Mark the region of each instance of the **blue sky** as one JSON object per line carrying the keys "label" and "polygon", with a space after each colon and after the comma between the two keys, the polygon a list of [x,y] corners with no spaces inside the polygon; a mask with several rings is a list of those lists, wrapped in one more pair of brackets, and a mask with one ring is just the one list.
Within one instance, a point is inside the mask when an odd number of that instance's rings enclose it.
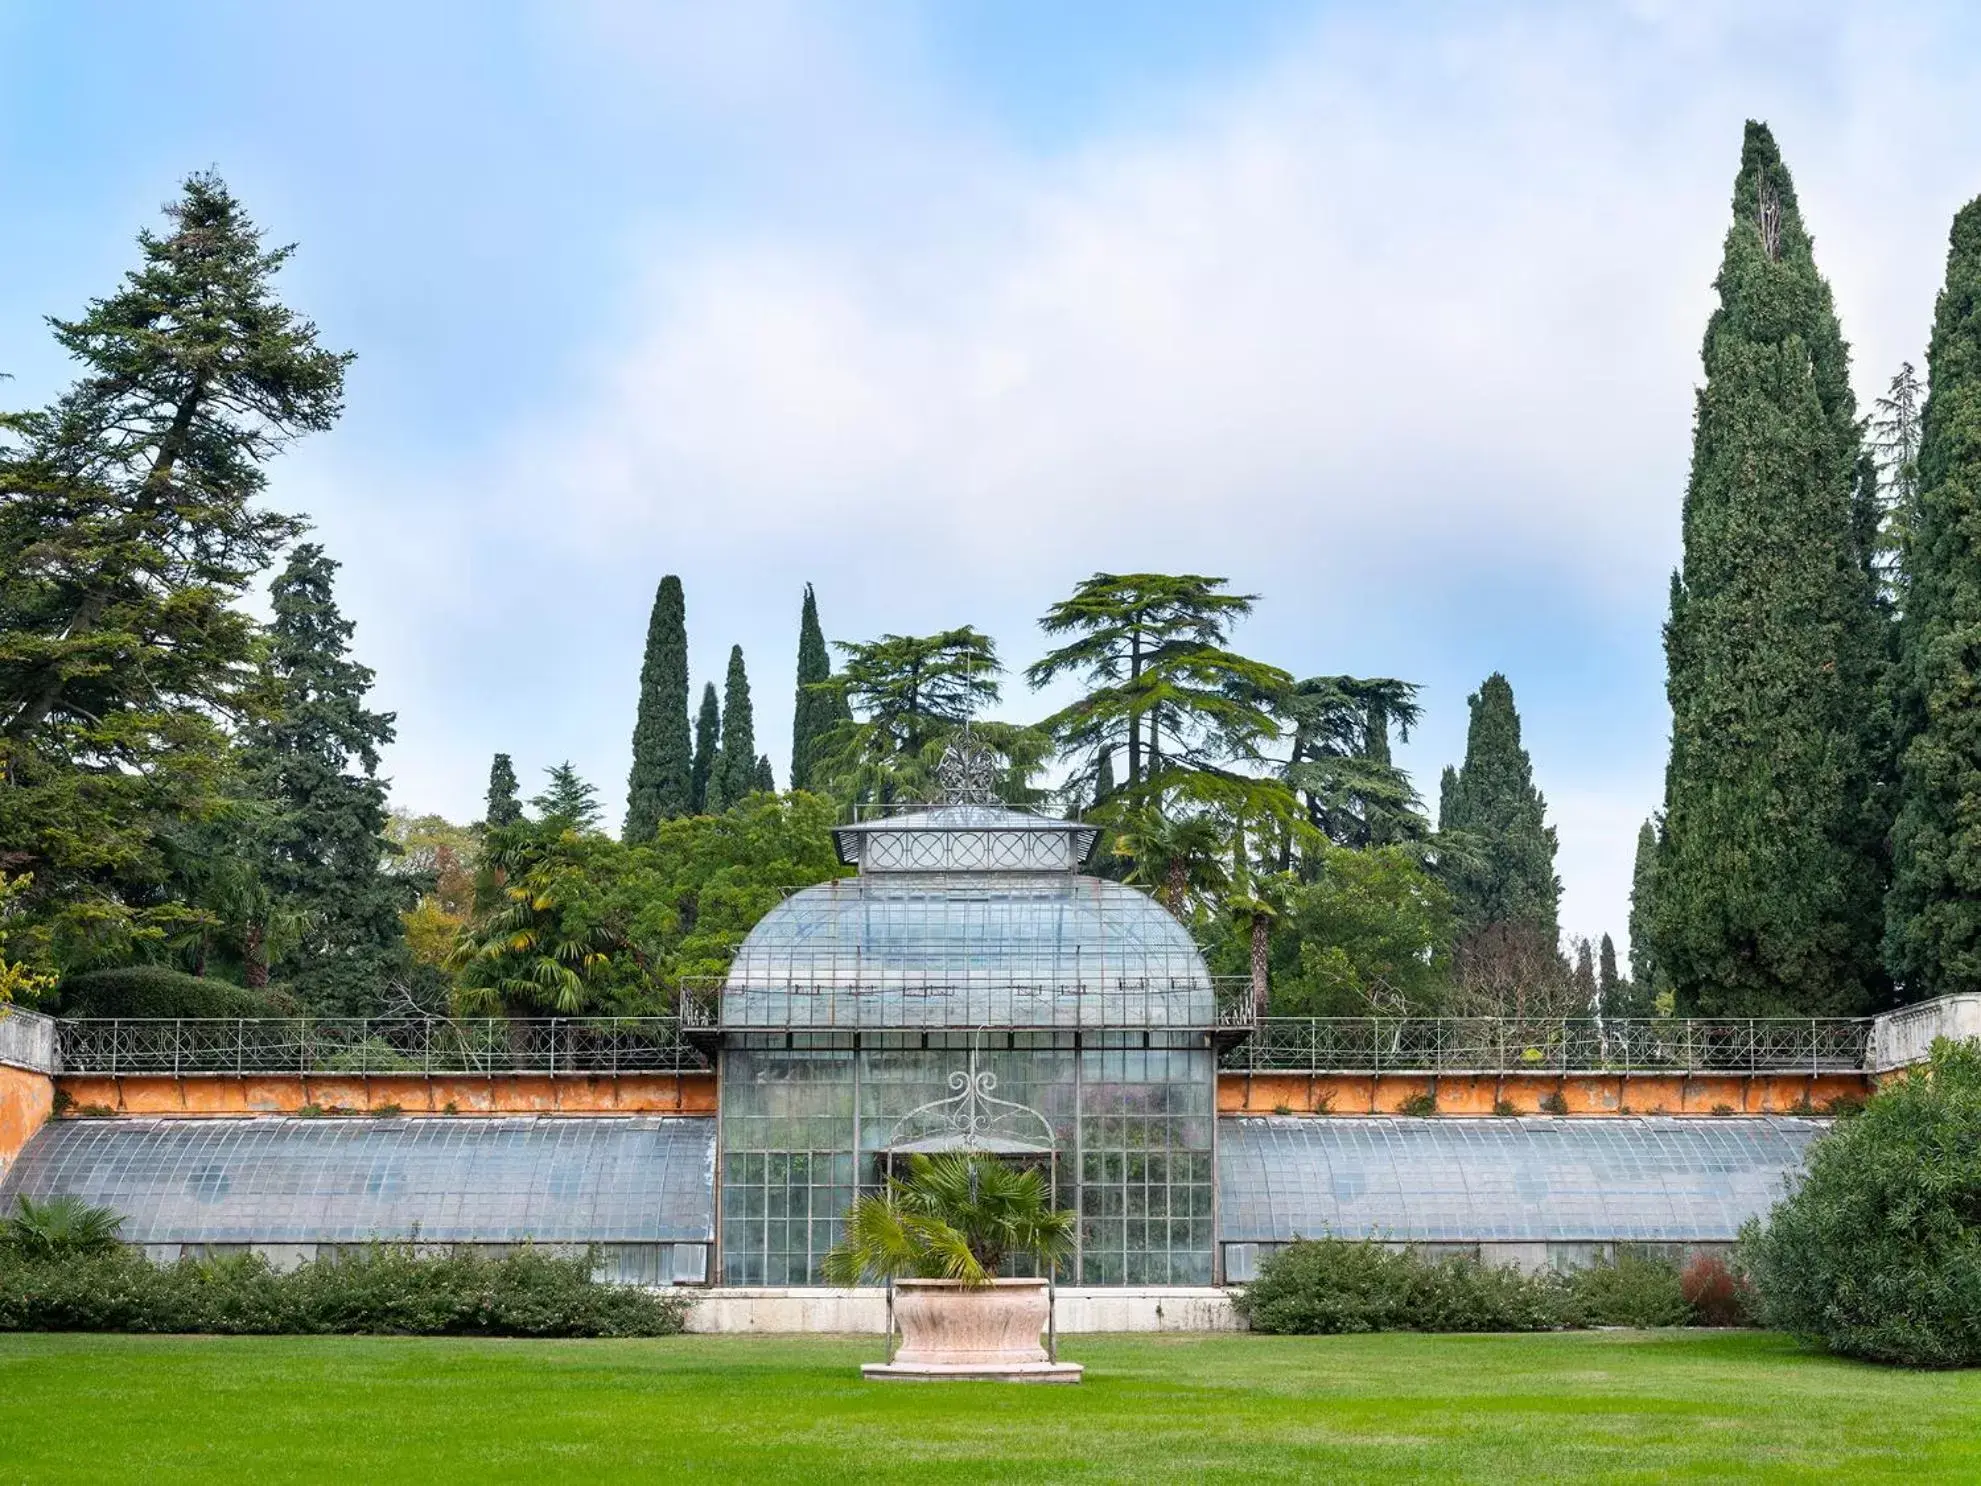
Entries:
{"label": "blue sky", "polygon": [[[750,659],[760,736],[783,772],[800,589],[811,580],[834,638],[973,623],[995,634],[1014,669],[1040,653],[1035,616],[1092,569],[1213,571],[1264,597],[1238,643],[1300,674],[1354,670],[1420,681],[1429,716],[1404,754],[1427,796],[1462,749],[1466,696],[1491,669],[1509,674],[1560,839],[1567,928],[1621,936],[1635,826],[1659,801],[1667,722],[1659,638],[1687,461],[1691,395],[1744,117],[1775,125],[1854,348],[1861,401],[1923,346],[1953,210],[1981,190],[1981,36],[1962,5],[1347,5],[1011,0],[756,4],[0,4],[0,363],[9,402],[41,401],[67,376],[39,324],[106,290],[132,261],[131,238],[189,169],[217,166],[275,238],[302,244],[285,286],[333,345],[358,350],[344,423],[283,461],[272,498],[313,517],[401,738],[387,759],[397,803],[471,819],[497,748],[526,774],[569,756],[619,810],[645,614],[662,573],[684,576],[698,688],[739,642]],[[1011,716],[1046,705],[1011,686]]]}

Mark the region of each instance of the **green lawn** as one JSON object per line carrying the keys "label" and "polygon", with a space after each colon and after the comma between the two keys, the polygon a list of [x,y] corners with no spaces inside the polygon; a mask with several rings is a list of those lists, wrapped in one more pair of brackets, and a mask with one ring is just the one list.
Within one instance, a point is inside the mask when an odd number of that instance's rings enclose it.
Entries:
{"label": "green lawn", "polygon": [[688,1337],[656,1341],[546,1342],[349,1338],[0,1337],[0,1480],[285,1481],[775,1478],[800,1486],[837,1481],[1316,1479],[1328,1474],[1358,1480],[1981,1479],[1981,1374],[1909,1374],[1826,1360],[1764,1333],[1605,1333],[1522,1336],[1073,1338],[1064,1351],[1090,1369],[1078,1388],[862,1383],[855,1366],[878,1351],[869,1339]]}

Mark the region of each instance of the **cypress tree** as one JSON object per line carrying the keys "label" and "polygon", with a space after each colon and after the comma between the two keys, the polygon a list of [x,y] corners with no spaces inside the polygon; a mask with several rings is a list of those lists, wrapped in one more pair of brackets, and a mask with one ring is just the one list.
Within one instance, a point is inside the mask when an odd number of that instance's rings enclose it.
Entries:
{"label": "cypress tree", "polygon": [[1683,1008],[1708,1015],[1846,1015],[1870,1010],[1883,996],[1879,951],[1885,824],[1877,786],[1889,728],[1878,703],[1886,639],[1865,527],[1859,426],[1848,378],[1848,353],[1788,176],[1768,129],[1750,120],[1703,355],[1706,378],[1697,400],[1692,468],[1683,511],[1684,567],[1673,579],[1666,642],[1673,729],[1652,933],[1655,956]]}
{"label": "cypress tree", "polygon": [[710,775],[708,807],[711,813],[722,813],[745,798],[754,787],[757,756],[754,738],[752,703],[741,645],[732,647],[726,676],[721,717],[721,744]]}
{"label": "cypress tree", "polygon": [[642,668],[623,839],[630,844],[651,840],[661,821],[689,814],[693,802],[692,757],[688,711],[689,679],[684,593],[678,576],[668,574],[660,582],[651,613]]}
{"label": "cypress tree", "polygon": [[1615,1012],[1619,1010],[1619,995],[1621,987],[1616,951],[1611,935],[1606,932],[1601,936],[1598,958],[1597,984],[1599,1003],[1605,1011]]}
{"label": "cypress tree", "polygon": [[272,616],[265,667],[267,713],[248,725],[241,754],[242,771],[269,811],[256,832],[259,874],[274,897],[305,918],[308,927],[291,957],[291,982],[314,1009],[361,1015],[376,1008],[389,977],[410,967],[400,914],[416,900],[410,880],[384,872],[382,863],[397,850],[386,838],[386,783],[376,777],[380,749],[394,739],[393,717],[364,707],[374,673],[346,655],[354,626],[340,614],[331,590],[337,564],[315,543],[299,545],[271,587]]}
{"label": "cypress tree", "polygon": [[720,732],[719,705],[714,683],[706,683],[696,720],[694,750],[691,779],[691,807],[694,814],[710,813],[710,788],[718,756]]}
{"label": "cypress tree", "polygon": [[814,789],[814,764],[836,728],[852,717],[845,695],[822,687],[831,677],[830,657],[819,620],[813,587],[807,583],[803,601],[797,666],[791,765],[791,788]]}
{"label": "cypress tree", "polygon": [[493,758],[486,795],[485,824],[488,829],[497,829],[514,823],[522,818],[523,812],[518,792],[519,786],[510,755],[498,752]]}
{"label": "cypress tree", "polygon": [[1929,387],[1918,454],[1916,508],[1903,548],[1905,608],[1900,626],[1898,727],[1901,751],[1900,802],[1894,834],[1894,880],[1887,907],[1885,960],[1909,999],[1981,990],[1981,197],[1962,208],[1953,223],[1945,284],[1938,299],[1929,353]]}
{"label": "cypress tree", "polygon": [[1664,988],[1653,946],[1658,856],[1658,836],[1653,821],[1647,819],[1640,827],[1636,846],[1628,922],[1632,982],[1640,999],[1648,1001]]}
{"label": "cypress tree", "polygon": [[1555,874],[1556,831],[1545,823],[1545,800],[1533,784],[1531,760],[1521,743],[1520,723],[1509,682],[1496,671],[1468,701],[1470,716],[1465,761],[1455,774],[1448,770],[1441,786],[1441,831],[1465,836],[1469,852],[1455,856],[1450,872],[1454,906],[1462,932],[1472,933],[1491,925],[1523,925],[1551,946],[1557,937],[1560,884]]}
{"label": "cypress tree", "polygon": [[752,790],[756,792],[775,793],[776,789],[773,767],[768,755],[759,755],[752,777]]}
{"label": "cypress tree", "polygon": [[1576,962],[1573,977],[1576,1003],[1584,1011],[1593,1011],[1599,1003],[1600,989],[1595,967],[1591,945],[1586,938],[1577,940]]}

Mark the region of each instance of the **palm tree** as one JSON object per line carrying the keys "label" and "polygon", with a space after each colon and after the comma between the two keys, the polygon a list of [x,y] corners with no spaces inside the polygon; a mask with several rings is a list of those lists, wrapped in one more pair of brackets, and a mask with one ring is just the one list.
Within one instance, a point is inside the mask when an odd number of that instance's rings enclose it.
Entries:
{"label": "palm tree", "polygon": [[859,1196],[845,1214],[845,1236],[824,1258],[823,1271],[828,1282],[848,1286],[888,1278],[947,1279],[970,1287],[988,1284],[1010,1256],[1029,1254],[1048,1269],[1072,1253],[1075,1213],[1053,1207],[1045,1179],[1036,1168],[1020,1168],[980,1154],[911,1155],[906,1179],[889,1179],[884,1193]]}
{"label": "palm tree", "polygon": [[1114,850],[1131,862],[1126,880],[1150,887],[1159,902],[1181,920],[1192,898],[1213,897],[1225,888],[1227,877],[1223,835],[1216,821],[1202,814],[1174,815],[1152,804],[1129,810],[1094,812],[1115,829]]}

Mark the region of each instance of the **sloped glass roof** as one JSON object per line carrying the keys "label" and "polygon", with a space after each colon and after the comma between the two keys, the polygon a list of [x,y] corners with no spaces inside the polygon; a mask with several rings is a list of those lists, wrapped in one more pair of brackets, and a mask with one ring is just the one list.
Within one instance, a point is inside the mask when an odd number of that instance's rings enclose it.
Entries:
{"label": "sloped glass roof", "polygon": [[18,1194],[40,1199],[67,1193],[114,1210],[125,1219],[119,1237],[134,1243],[331,1243],[417,1237],[429,1242],[710,1242],[713,1235],[713,1118],[544,1118],[322,1119],[254,1118],[66,1120],[49,1123],[32,1138],[0,1186],[0,1210]]}
{"label": "sloped glass roof", "polygon": [[1067,872],[953,871],[865,875],[806,888],[773,909],[748,935],[731,966],[723,994],[724,1026],[1213,1026],[1216,1009],[1206,966],[1185,928],[1163,908],[1133,887]]}
{"label": "sloped glass roof", "polygon": [[1229,1243],[1274,1243],[1327,1236],[1412,1242],[1571,1241],[1730,1242],[1747,1219],[1767,1212],[1826,1125],[1788,1117],[1532,1119],[1246,1117],[1220,1121],[1218,1171],[1222,1236]]}

